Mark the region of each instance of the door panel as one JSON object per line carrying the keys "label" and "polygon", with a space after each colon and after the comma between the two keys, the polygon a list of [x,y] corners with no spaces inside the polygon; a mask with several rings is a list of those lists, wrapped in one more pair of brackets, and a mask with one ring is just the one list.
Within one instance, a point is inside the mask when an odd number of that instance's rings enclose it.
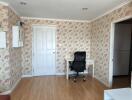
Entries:
{"label": "door panel", "polygon": [[55,50],[55,28],[53,27],[46,27],[38,26],[34,26],[33,29],[33,64],[34,72],[35,76],[44,75],[54,75],[55,73],[55,52],[54,54]]}
{"label": "door panel", "polygon": [[47,43],[48,41],[47,49],[53,49],[51,50],[55,49],[55,35],[52,30],[47,30]]}
{"label": "door panel", "polygon": [[131,35],[131,26],[128,24],[116,24],[115,28],[115,32],[114,45],[114,57],[113,68],[113,72],[114,76],[123,75],[128,75],[129,71],[129,61],[130,51]]}

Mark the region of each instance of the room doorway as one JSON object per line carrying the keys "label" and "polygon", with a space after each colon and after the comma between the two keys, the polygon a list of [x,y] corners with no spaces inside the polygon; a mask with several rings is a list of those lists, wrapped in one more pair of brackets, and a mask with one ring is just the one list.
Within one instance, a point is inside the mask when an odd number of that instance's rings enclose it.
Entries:
{"label": "room doorway", "polygon": [[33,37],[32,42],[33,40],[32,47],[32,60],[33,72],[34,76],[49,75],[55,75],[55,67],[56,63],[55,65],[56,53],[56,27],[52,26],[46,26],[38,25],[34,25],[33,28]]}
{"label": "room doorway", "polygon": [[111,44],[110,51],[110,79],[109,83],[110,81],[110,86],[113,88],[123,88],[130,87],[131,85],[131,78],[132,62],[132,18],[130,18],[116,22],[113,23],[112,26],[111,43],[110,46]]}

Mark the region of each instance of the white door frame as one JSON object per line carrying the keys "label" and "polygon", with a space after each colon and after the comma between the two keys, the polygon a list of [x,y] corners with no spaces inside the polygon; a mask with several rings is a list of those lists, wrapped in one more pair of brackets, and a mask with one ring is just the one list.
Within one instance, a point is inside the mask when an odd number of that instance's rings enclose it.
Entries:
{"label": "white door frame", "polygon": [[111,23],[111,27],[110,38],[110,46],[109,59],[109,87],[112,87],[113,79],[113,63],[114,49],[114,36],[115,32],[114,34],[115,28],[115,24],[119,22],[127,20],[131,18],[132,18],[132,16],[129,16],[122,18]]}
{"label": "white door frame", "polygon": [[34,72],[33,61],[33,51],[34,53],[33,49],[34,51],[33,47],[34,49],[33,45],[34,47],[33,40],[34,37],[33,36],[33,27],[36,26],[50,27],[54,27],[55,29],[55,76],[56,74],[57,61],[56,63],[57,55],[57,26],[55,25],[47,25],[43,24],[45,25],[41,24],[33,24],[32,27],[32,76],[35,76]]}

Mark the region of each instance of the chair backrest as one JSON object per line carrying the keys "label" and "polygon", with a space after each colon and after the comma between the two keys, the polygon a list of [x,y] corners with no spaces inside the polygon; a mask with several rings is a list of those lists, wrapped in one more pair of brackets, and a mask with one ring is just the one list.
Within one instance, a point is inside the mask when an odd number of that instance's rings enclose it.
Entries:
{"label": "chair backrest", "polygon": [[82,51],[77,51],[79,52],[75,52],[74,55],[74,61],[85,61],[86,59],[86,52],[84,51],[80,52]]}
{"label": "chair backrest", "polygon": [[71,67],[71,70],[73,70],[77,72],[84,72],[84,71],[86,68],[86,52],[84,52],[78,51],[80,52],[75,52],[74,55],[74,60],[70,67]]}

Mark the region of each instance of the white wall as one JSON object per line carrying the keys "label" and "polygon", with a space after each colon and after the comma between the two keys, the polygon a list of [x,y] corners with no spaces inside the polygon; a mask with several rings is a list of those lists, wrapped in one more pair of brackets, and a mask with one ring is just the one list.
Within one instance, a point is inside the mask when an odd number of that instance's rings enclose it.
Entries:
{"label": "white wall", "polygon": [[115,27],[115,37],[114,42],[115,40],[114,45],[114,57],[113,62],[114,60],[113,71],[114,69],[113,74],[114,76],[119,75],[128,75],[129,69],[129,61],[130,51],[131,35],[131,29],[132,25],[130,24],[116,24]]}

